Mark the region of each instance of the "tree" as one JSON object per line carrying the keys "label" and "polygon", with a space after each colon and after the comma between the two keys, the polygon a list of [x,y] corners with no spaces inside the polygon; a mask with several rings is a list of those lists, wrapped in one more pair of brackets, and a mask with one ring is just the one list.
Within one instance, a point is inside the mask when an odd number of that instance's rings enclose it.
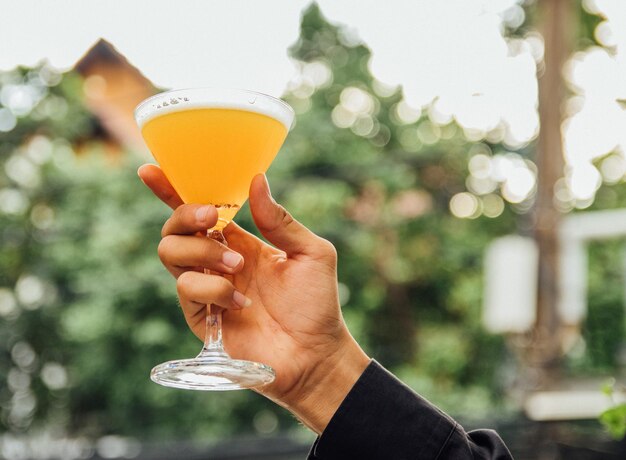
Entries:
{"label": "tree", "polygon": [[[39,91],[29,108],[19,112],[14,127],[4,130],[2,147],[3,177],[2,250],[3,342],[2,423],[7,429],[19,432],[40,425],[55,426],[94,436],[112,432],[143,436],[213,436],[233,430],[250,430],[255,414],[268,413],[285,426],[289,424],[286,414],[250,392],[212,398],[192,392],[177,392],[149,384],[147,377],[151,365],[176,356],[191,356],[198,347],[177,311],[173,284],[154,256],[160,227],[168,212],[138,183],[134,171],[139,161],[132,153],[110,162],[97,139],[97,123],[81,104],[81,80],[76,74],[55,75],[46,65],[3,74],[3,88],[11,84],[23,91]],[[335,242],[341,255],[340,280],[345,313],[353,331],[382,362],[404,373],[417,367],[424,379],[412,383],[440,388],[446,392],[472,384],[485,405],[489,398],[481,388],[491,388],[496,359],[485,360],[484,356],[502,353],[483,332],[478,321],[481,250],[492,235],[510,231],[515,218],[508,209],[499,220],[485,218],[460,222],[448,214],[449,197],[464,189],[467,159],[477,147],[466,142],[455,125],[437,126],[425,115],[407,122],[415,114],[402,104],[401,90],[387,88],[371,76],[366,64],[371,54],[365,45],[353,42],[343,29],[328,23],[314,4],[304,13],[301,38],[291,52],[302,64],[302,78],[285,96],[298,112],[297,125],[269,174],[278,198],[304,223]],[[245,211],[237,218],[245,227],[254,228]],[[478,148],[488,152],[490,146],[481,143]],[[79,154],[71,149],[81,144]]]}
{"label": "tree", "polygon": [[[0,73],[1,94],[14,93],[12,105],[0,106],[0,316],[0,420],[5,430],[18,433],[41,427],[92,436],[114,433],[151,438],[215,437],[227,433],[296,428],[291,417],[253,392],[212,395],[166,389],[150,383],[147,377],[151,366],[167,359],[194,355],[199,344],[187,330],[176,304],[174,284],[155,256],[160,227],[169,213],[138,181],[134,171],[141,160],[131,151],[113,160],[104,153],[97,123],[81,103],[81,77],[72,72],[60,75],[45,65]],[[454,121],[441,126],[430,119],[429,108],[411,109],[403,101],[401,88],[391,88],[373,78],[368,68],[370,50],[345,29],[329,23],[314,3],[303,14],[300,40],[290,49],[302,72],[284,96],[297,112],[297,123],[269,173],[275,195],[301,221],[336,244],[340,257],[339,276],[342,305],[350,328],[371,354],[398,373],[405,381],[456,415],[488,416],[501,397],[505,381],[500,368],[507,353],[501,338],[486,334],[480,323],[483,249],[493,237],[525,229],[527,204],[506,204],[493,183],[486,191],[473,190],[468,163],[505,158],[523,162],[533,150],[530,146],[513,153],[494,140],[468,141]],[[464,200],[467,220],[450,214],[451,199],[460,196]],[[255,231],[247,210],[238,213],[238,223]],[[609,206],[625,201],[621,194]],[[604,203],[604,188],[596,201]]]}
{"label": "tree", "polygon": [[[345,301],[344,312],[351,326],[376,358],[398,371],[405,364],[407,378],[415,383],[450,392],[457,383],[497,389],[493,377],[495,357],[504,353],[498,339],[485,334],[480,324],[481,261],[483,248],[492,237],[516,230],[516,213],[507,207],[497,219],[485,217],[460,221],[449,214],[449,202],[454,195],[465,191],[468,159],[479,153],[501,153],[503,146],[486,142],[468,142],[453,121],[442,127],[430,119],[427,108],[421,114],[405,105],[400,88],[389,88],[372,76],[368,68],[370,51],[344,30],[327,22],[313,4],[304,14],[300,39],[290,50],[301,63],[302,75],[285,97],[297,111],[297,124],[271,171],[271,176],[282,200],[300,220],[328,238],[337,246],[340,257],[340,275]],[[474,197],[478,202],[493,200],[505,207],[498,195],[489,192],[489,197]],[[419,382],[414,378],[415,368],[425,377]]]}

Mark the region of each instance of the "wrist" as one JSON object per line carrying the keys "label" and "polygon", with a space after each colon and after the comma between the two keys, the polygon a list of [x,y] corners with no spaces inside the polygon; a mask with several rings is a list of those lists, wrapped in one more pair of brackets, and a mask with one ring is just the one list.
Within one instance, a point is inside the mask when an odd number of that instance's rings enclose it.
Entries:
{"label": "wrist", "polygon": [[334,352],[324,357],[306,376],[300,390],[285,401],[288,410],[292,413],[307,426],[318,434],[322,433],[345,398],[370,362],[369,358],[346,329],[346,335],[340,342]]}

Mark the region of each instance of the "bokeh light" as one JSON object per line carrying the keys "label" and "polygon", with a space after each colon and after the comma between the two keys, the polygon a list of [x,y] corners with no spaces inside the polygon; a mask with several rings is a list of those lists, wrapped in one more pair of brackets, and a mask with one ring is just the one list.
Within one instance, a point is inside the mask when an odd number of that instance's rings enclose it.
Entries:
{"label": "bokeh light", "polygon": [[455,194],[450,201],[450,210],[453,215],[459,218],[476,218],[480,213],[480,203],[476,196],[470,193],[462,192],[461,193]]}
{"label": "bokeh light", "polygon": [[[507,202],[516,205],[525,204],[519,209],[526,210],[534,195],[536,188],[537,178],[536,166],[517,153],[504,151],[491,155],[488,147],[483,144],[478,144],[472,149],[474,153],[468,163],[469,174],[466,180],[466,187],[470,193],[458,194],[453,197],[450,203],[451,212],[457,217],[466,218],[483,214],[488,217],[496,217],[503,213],[504,207],[503,197]],[[494,193],[496,189],[500,191],[501,197]],[[479,199],[480,195],[485,197]]]}
{"label": "bokeh light", "polygon": [[[529,142],[538,133],[536,66],[543,53],[542,42],[536,33],[520,38],[504,38],[503,33],[506,27],[515,28],[524,21],[525,14],[518,1],[490,1],[473,0],[442,2],[407,2],[396,9],[384,10],[374,16],[337,3],[325,6],[330,16],[356,25],[362,38],[374,50],[370,68],[376,77],[391,85],[402,84],[406,103],[417,110],[432,104],[434,115],[431,119],[440,124],[445,124],[454,118],[474,141],[482,139],[499,126],[504,127],[504,138],[508,145],[516,148]],[[389,50],[400,50],[420,59],[404,59]],[[450,20],[446,27],[442,27],[433,17],[444,17]],[[386,23],[394,26],[379,27]]]}
{"label": "bokeh light", "polygon": [[[618,182],[623,176],[623,167],[620,160],[626,148],[626,112],[620,101],[626,99],[626,14],[623,2],[616,0],[584,0],[583,5],[587,11],[606,17],[596,28],[594,34],[596,39],[607,48],[592,47],[574,54],[565,69],[565,77],[574,93],[569,102],[566,111],[568,116],[563,125],[564,151],[567,168],[566,186],[571,188],[571,201],[564,206],[575,207],[588,207],[593,201],[596,193],[603,181],[610,184]],[[609,155],[602,163],[599,172],[594,164],[599,158]]]}

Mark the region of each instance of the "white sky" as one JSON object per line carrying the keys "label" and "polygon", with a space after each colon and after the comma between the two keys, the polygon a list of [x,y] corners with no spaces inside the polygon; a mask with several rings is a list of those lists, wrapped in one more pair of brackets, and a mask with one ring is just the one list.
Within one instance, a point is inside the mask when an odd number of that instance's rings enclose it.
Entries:
{"label": "white sky", "polygon": [[[280,96],[297,71],[287,55],[287,48],[298,39],[300,14],[311,0],[220,1],[198,0],[178,1],[175,8],[170,0],[90,1],[0,0],[3,17],[0,29],[0,69],[11,69],[17,64],[33,65],[45,57],[56,67],[69,68],[100,37],[106,38],[149,78],[161,87],[222,86],[247,88]],[[512,144],[532,137],[537,132],[535,65],[528,44],[512,53],[501,34],[503,19],[523,21],[523,12],[515,0],[404,0],[382,9],[376,0],[344,1],[320,0],[322,11],[331,21],[346,24],[373,50],[372,70],[377,78],[389,84],[403,84],[408,103],[418,108],[439,96],[439,117],[445,119],[454,115],[463,126],[482,132],[491,130],[503,120]]]}
{"label": "white sky", "polygon": [[[45,57],[55,66],[68,69],[101,36],[110,41],[154,82],[165,87],[183,87],[204,85],[245,87],[280,95],[293,75],[294,67],[287,57],[287,49],[298,37],[301,10],[309,4],[309,0],[222,1],[206,0],[187,0],[174,3],[169,0],[48,1],[44,0],[0,0],[2,23],[0,30],[0,69],[9,69],[18,64],[33,65]],[[460,67],[455,62],[467,62],[467,56],[478,56],[487,49],[504,45],[498,33],[499,20],[492,13],[504,10],[517,0],[496,0],[400,1],[387,8],[372,0],[331,1],[321,0],[319,5],[331,21],[344,23],[354,29],[375,52],[374,68],[379,78],[390,83],[406,83],[416,79],[423,83],[419,102],[434,95],[436,77]],[[458,77],[450,74],[444,79],[452,86],[458,84]],[[425,69],[437,69],[426,75]]]}
{"label": "white sky", "polygon": [[[70,68],[99,37],[107,39],[151,80],[163,87],[222,86],[247,88],[280,96],[297,74],[297,68],[287,55],[287,48],[297,40],[301,10],[309,4],[310,0],[228,0],[131,0],[0,0],[0,69],[7,70],[20,64],[32,66],[44,58],[58,68]],[[487,132],[499,131],[505,142],[513,147],[531,139],[538,131],[536,63],[542,56],[542,41],[532,34],[520,40],[505,40],[501,35],[503,23],[515,24],[524,19],[518,0],[408,0],[382,3],[378,0],[318,0],[322,11],[330,21],[347,25],[373,50],[371,69],[377,78],[387,84],[403,84],[407,103],[418,108],[437,98],[430,118],[444,122],[454,117],[470,137],[480,138]],[[583,0],[587,8],[605,14],[608,18],[599,35],[600,41],[613,48],[608,52],[600,48],[576,55],[566,74],[579,96],[567,109],[571,118],[565,125],[566,159],[573,169],[584,171],[585,183],[570,178],[570,185],[587,191],[575,194],[578,198],[592,197],[599,184],[599,171],[589,162],[619,146],[620,152],[626,149],[626,115],[614,100],[626,96],[626,0]],[[612,164],[626,169],[624,154]]]}

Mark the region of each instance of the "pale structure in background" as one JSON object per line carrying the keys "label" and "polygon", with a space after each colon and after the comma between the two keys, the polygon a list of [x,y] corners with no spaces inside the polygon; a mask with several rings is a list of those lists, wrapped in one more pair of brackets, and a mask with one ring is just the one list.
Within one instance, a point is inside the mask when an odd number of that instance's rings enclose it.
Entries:
{"label": "pale structure in background", "polygon": [[85,79],[83,86],[85,101],[88,108],[98,119],[105,130],[111,137],[116,145],[134,148],[140,151],[145,149],[145,145],[134,120],[133,112],[138,103],[157,92],[154,85],[136,68],[129,63],[112,45],[105,40],[101,39],[93,45],[81,59],[76,63],[75,68]]}
{"label": "pale structure in background", "polygon": [[[483,312],[483,323],[489,332],[517,335],[530,333],[536,318],[537,257],[538,249],[533,239],[517,236],[506,236],[493,241],[486,252],[485,265],[485,290]],[[557,311],[566,332],[561,335],[561,347],[565,353],[580,340],[580,329],[587,315],[588,309],[587,297],[588,267],[587,244],[595,240],[606,240],[626,237],[626,209],[571,214],[563,218],[558,231],[560,250],[559,264],[560,274]],[[610,406],[625,399],[626,394],[615,394],[616,401],[612,402],[600,389],[603,377],[584,380],[573,380],[559,390],[535,392],[530,392],[524,402],[524,408],[530,419],[543,421],[551,420],[593,419]]]}
{"label": "pale structure in background", "polygon": [[491,243],[486,252],[485,261],[485,274],[483,322],[487,330],[494,333],[523,333],[531,330],[536,318],[536,302],[538,251],[534,239],[511,235],[497,239]]}

